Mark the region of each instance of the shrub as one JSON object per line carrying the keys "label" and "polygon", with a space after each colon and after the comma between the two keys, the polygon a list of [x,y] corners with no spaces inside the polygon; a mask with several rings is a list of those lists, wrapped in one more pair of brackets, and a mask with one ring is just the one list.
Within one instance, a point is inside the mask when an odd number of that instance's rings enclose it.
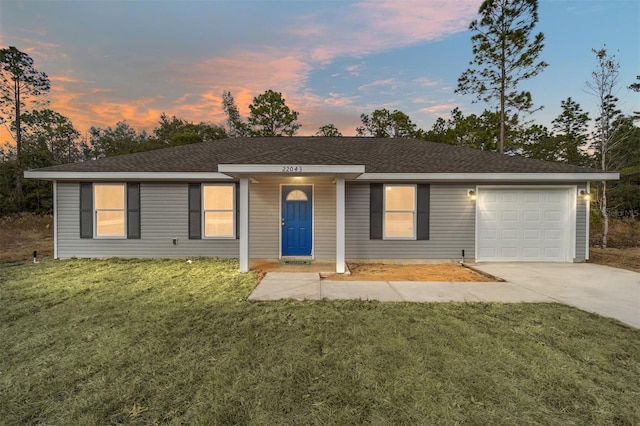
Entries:
{"label": "shrub", "polygon": [[[609,230],[607,247],[612,248],[619,248],[640,247],[640,220],[628,217],[619,218],[615,217],[609,217]],[[602,240],[603,226],[603,219],[598,209],[592,207],[590,217],[590,246],[600,246]]]}

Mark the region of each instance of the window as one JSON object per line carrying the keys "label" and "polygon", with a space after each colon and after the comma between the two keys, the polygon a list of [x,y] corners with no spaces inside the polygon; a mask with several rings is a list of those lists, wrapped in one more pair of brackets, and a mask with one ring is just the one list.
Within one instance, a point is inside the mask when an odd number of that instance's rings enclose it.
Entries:
{"label": "window", "polygon": [[125,184],[94,184],[94,201],[95,237],[126,237],[126,232],[125,219],[126,215],[125,196]]}
{"label": "window", "polygon": [[384,196],[384,239],[416,239],[416,185],[385,185]]}
{"label": "window", "polygon": [[308,200],[307,196],[303,191],[299,190],[294,190],[290,192],[289,192],[286,197],[286,201],[306,201]]}
{"label": "window", "polygon": [[203,204],[202,202],[203,210],[204,236],[211,238],[235,238],[234,190],[234,185],[203,185]]}

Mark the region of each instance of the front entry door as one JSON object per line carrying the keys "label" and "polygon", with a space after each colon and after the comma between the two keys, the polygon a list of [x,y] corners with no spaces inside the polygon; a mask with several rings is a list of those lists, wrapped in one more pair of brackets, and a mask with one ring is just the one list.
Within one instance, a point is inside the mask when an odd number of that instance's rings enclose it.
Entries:
{"label": "front entry door", "polygon": [[282,186],[282,216],[281,220],[282,236],[282,256],[310,256],[312,249],[312,186],[307,186],[298,185],[294,186]]}

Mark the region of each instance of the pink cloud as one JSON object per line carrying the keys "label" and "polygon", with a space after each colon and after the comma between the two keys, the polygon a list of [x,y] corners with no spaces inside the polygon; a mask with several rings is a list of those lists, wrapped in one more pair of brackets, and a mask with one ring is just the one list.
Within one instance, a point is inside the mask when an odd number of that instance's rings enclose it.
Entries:
{"label": "pink cloud", "polygon": [[381,87],[393,89],[397,88],[401,83],[395,78],[390,78],[386,79],[377,80],[360,86],[358,88],[359,91],[368,92],[375,88]]}
{"label": "pink cloud", "polygon": [[341,94],[331,92],[329,94],[329,98],[325,98],[323,101],[325,104],[334,107],[343,107],[353,105],[358,98],[357,96],[345,96]]}
{"label": "pink cloud", "polygon": [[444,116],[448,116],[451,111],[458,105],[454,104],[439,104],[420,109],[420,111],[426,113],[439,117]]}
{"label": "pink cloud", "polygon": [[442,85],[442,81],[438,81],[432,80],[426,77],[421,77],[413,80],[413,82],[417,83],[420,87],[436,87]]}
{"label": "pink cloud", "polygon": [[286,48],[279,51],[272,49],[265,51],[237,51],[228,55],[205,59],[191,66],[186,71],[183,64],[176,64],[173,72],[180,76],[180,82],[219,88],[223,90],[243,87],[258,92],[270,88],[287,87],[288,90],[297,90],[302,88],[306,81],[308,74],[313,68],[309,63],[301,59],[299,55],[295,54],[295,49]]}
{"label": "pink cloud", "polygon": [[[459,0],[455,1],[443,0],[366,0],[346,8],[338,8],[339,15],[331,17],[316,15],[299,19],[292,32],[297,32],[310,48],[310,59],[322,63],[327,63],[340,56],[353,56],[357,57],[394,48],[432,40],[436,40],[451,34],[466,30],[471,20],[476,16],[481,0]],[[305,32],[307,28],[320,18],[333,23],[322,31]]]}

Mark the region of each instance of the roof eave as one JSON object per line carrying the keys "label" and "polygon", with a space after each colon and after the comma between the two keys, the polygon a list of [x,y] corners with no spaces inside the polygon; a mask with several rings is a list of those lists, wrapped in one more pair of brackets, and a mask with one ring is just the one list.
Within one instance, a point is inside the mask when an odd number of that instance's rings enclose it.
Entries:
{"label": "roof eave", "polygon": [[546,172],[544,173],[364,173],[357,178],[358,181],[391,181],[395,180],[412,181],[464,182],[562,182],[590,181],[613,180],[619,180],[620,176],[619,173],[596,172],[592,173],[550,173]]}
{"label": "roof eave", "polygon": [[62,181],[66,180],[71,181],[102,181],[125,180],[152,181],[199,181],[222,180],[230,180],[233,178],[227,174],[216,172],[90,172],[34,170],[24,171],[24,177],[36,179]]}

